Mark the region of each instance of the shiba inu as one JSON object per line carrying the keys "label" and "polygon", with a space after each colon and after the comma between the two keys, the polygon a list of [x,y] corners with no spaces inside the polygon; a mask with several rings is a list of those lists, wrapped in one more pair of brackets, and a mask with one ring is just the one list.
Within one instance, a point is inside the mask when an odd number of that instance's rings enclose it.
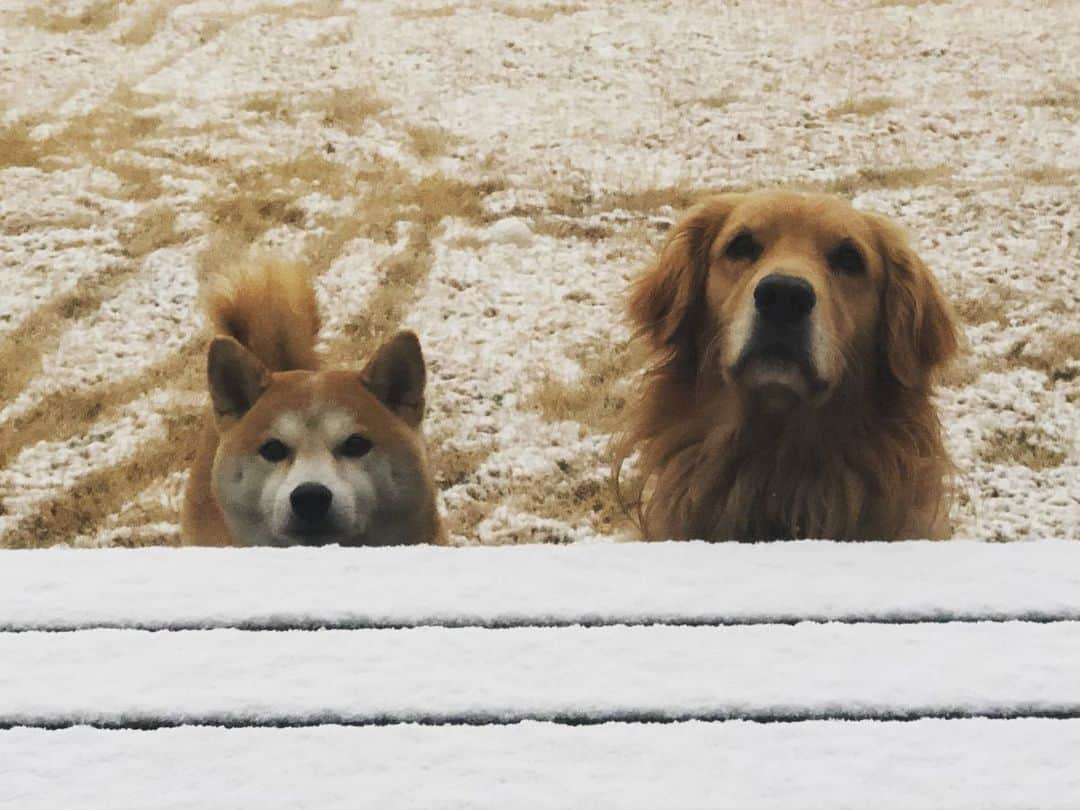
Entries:
{"label": "shiba inu", "polygon": [[187,482],[182,517],[182,539],[186,545],[237,546],[342,545],[389,545],[442,542],[443,534],[421,429],[425,406],[426,369],[419,341],[413,332],[399,331],[359,370],[322,370],[315,348],[320,318],[309,273],[296,266],[261,259],[241,264],[209,281],[205,298],[207,313],[218,335],[209,346],[207,370],[211,406],[200,447]]}

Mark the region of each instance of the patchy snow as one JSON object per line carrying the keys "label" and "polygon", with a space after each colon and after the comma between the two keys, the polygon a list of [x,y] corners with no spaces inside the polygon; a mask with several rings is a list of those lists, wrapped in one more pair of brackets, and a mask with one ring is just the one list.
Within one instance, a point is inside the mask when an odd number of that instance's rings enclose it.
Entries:
{"label": "patchy snow", "polygon": [[[609,520],[614,503],[606,484],[606,426],[544,412],[534,395],[541,380],[591,386],[583,360],[617,352],[628,337],[620,315],[627,281],[646,264],[686,197],[678,189],[835,183],[857,203],[900,219],[966,319],[971,354],[941,393],[948,442],[962,470],[956,535],[991,539],[1076,538],[1080,532],[1080,358],[1077,353],[1080,276],[1076,38],[1080,6],[1066,2],[847,2],[714,5],[618,0],[573,4],[375,1],[289,3],[210,0],[108,6],[80,0],[51,4],[12,0],[3,4],[0,116],[0,349],[20,384],[0,392],[0,434],[48,398],[137,377],[172,357],[199,332],[196,274],[215,229],[224,227],[287,256],[320,261],[329,345],[365,311],[388,263],[408,258],[413,222],[386,222],[374,211],[400,188],[442,176],[477,185],[475,205],[427,225],[433,264],[389,320],[419,332],[431,370],[429,434],[435,459],[467,459],[439,480],[455,543],[562,542],[629,531]],[[73,475],[26,478],[18,468],[5,471],[0,516],[40,496],[49,514],[64,515]],[[102,505],[78,531],[80,544],[123,544],[176,536],[115,523],[137,494]],[[32,449],[8,433],[4,464],[70,444],[95,448],[96,417]],[[176,213],[175,232],[145,255],[129,247],[142,213],[162,205]],[[68,317],[48,309],[66,295],[93,288],[117,267],[128,274],[93,305]],[[109,406],[109,418],[141,406],[145,423],[174,407],[135,385]],[[378,225],[344,238],[336,255],[318,251],[367,216]],[[154,494],[163,484],[132,472],[131,488]],[[97,468],[116,466],[122,454],[99,453]]]}
{"label": "patchy snow", "polygon": [[0,760],[6,764],[0,807],[21,810],[202,807],[211,797],[214,808],[321,808],[480,808],[534,810],[579,807],[620,810],[705,807],[727,810],[838,810],[944,808],[952,810],[1073,809],[1080,794],[1080,778],[1074,765],[1080,753],[1080,721],[922,721],[907,723],[815,722],[765,725],[750,723],[649,725],[619,724],[577,728],[538,723],[506,727],[425,727],[265,729],[182,728],[149,732],[78,729],[50,732],[27,728],[0,732]]}
{"label": "patchy snow", "polygon": [[685,543],[618,544],[589,542],[575,547],[334,549],[157,549],[96,551],[54,550],[8,553],[0,570],[0,629],[280,627],[504,626],[538,624],[756,623],[806,621],[902,622],[943,620],[1080,619],[1080,546],[1056,541],[1015,544],[954,543],[850,544],[807,542],[765,545]]}

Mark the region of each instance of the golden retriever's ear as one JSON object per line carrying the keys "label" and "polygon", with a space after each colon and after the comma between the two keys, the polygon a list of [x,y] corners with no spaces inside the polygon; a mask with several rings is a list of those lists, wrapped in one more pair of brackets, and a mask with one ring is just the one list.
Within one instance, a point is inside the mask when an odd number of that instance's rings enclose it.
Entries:
{"label": "golden retriever's ear", "polygon": [[708,268],[708,252],[712,242],[735,205],[739,195],[729,194],[713,197],[691,208],[673,228],[656,261],[634,284],[631,290],[628,309],[631,319],[640,332],[648,337],[655,348],[672,347],[677,348],[703,298],[704,279]]}
{"label": "golden retriever's ear", "polygon": [[902,230],[887,218],[879,215],[866,214],[877,235],[880,253],[885,265],[885,281],[882,316],[882,344],[885,355],[885,366],[902,387],[923,389],[928,383],[932,372],[953,357],[959,346],[957,328],[950,309],[929,269],[915,253]]}

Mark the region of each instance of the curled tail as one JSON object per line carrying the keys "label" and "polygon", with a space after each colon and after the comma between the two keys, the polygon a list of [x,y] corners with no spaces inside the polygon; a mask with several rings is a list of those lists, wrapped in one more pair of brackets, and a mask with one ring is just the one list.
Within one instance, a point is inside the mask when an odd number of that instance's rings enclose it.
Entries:
{"label": "curled tail", "polygon": [[320,366],[315,346],[321,323],[311,277],[307,270],[296,264],[260,257],[256,257],[236,263],[208,279],[204,294],[204,306],[217,334],[230,336],[246,347],[271,371],[314,370]]}

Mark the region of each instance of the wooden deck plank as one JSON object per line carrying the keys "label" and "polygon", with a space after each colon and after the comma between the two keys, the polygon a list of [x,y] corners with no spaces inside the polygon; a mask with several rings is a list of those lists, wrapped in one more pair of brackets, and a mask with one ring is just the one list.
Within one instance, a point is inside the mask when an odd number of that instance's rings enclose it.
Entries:
{"label": "wooden deck plank", "polygon": [[579,545],[559,547],[231,550],[173,549],[8,552],[0,569],[0,630],[71,629],[94,627],[180,628],[238,627],[263,628],[445,626],[504,626],[598,624],[742,624],[817,621],[1080,620],[1080,544],[1053,541],[1001,545],[956,541],[947,543],[854,544],[812,542],[760,545],[681,543]]}
{"label": "wooden deck plank", "polygon": [[840,808],[990,810],[1025,807],[1074,808],[1080,792],[1080,721],[925,721],[906,723],[853,723],[614,725],[581,728],[531,723],[516,726],[259,729],[184,728],[153,732],[101,731],[84,728],[53,732],[24,729],[0,732],[0,762],[5,763],[0,808],[15,810],[54,810],[59,807],[110,810],[120,807],[317,808],[324,809],[457,807],[532,810],[575,807],[655,810],[662,806],[754,809]]}
{"label": "wooden deck plank", "polygon": [[62,726],[76,724],[145,728],[182,724],[275,725],[426,723],[509,723],[530,719],[577,723],[743,718],[761,720],[951,717],[1080,716],[1080,622],[887,625],[804,624],[795,626],[547,628],[249,632],[233,630],[154,632],[125,630],[0,634],[0,711],[0,725]]}

